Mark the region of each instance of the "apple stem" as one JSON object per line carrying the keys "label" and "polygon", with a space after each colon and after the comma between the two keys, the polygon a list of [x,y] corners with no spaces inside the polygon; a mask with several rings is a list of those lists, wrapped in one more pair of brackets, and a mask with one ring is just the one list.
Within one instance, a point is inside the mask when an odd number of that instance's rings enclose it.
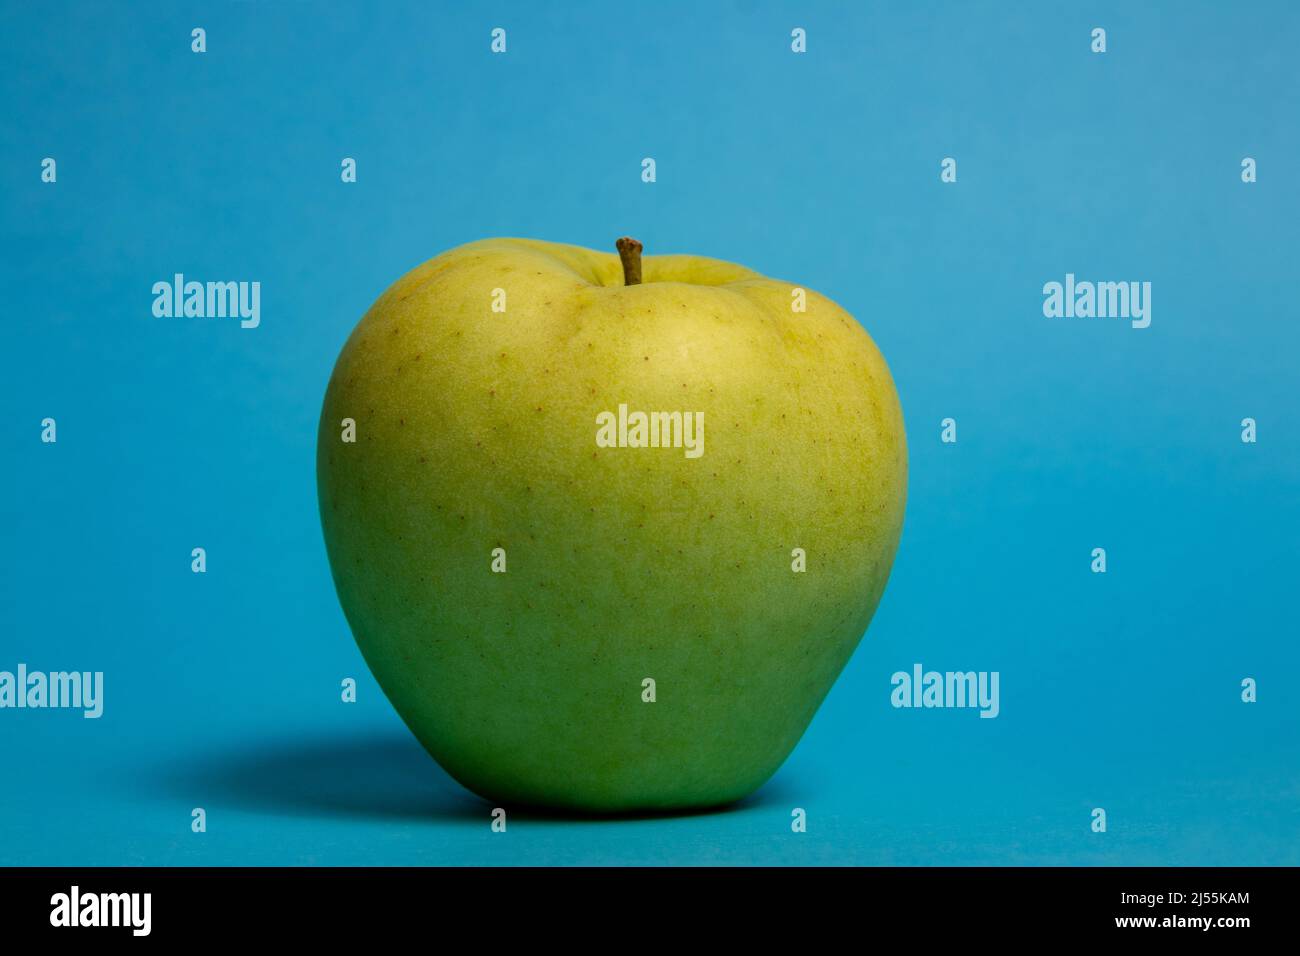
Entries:
{"label": "apple stem", "polygon": [[630,286],[642,283],[641,266],[642,243],[630,237],[623,237],[616,240],[616,247],[620,256],[624,273],[625,285]]}

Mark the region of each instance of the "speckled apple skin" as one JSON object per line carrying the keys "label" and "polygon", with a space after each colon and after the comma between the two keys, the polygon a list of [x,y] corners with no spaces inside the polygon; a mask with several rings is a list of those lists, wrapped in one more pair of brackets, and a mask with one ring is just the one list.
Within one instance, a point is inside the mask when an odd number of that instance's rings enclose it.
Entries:
{"label": "speckled apple skin", "polygon": [[[593,812],[652,811],[707,807],[736,801],[762,785],[789,755],[866,630],[886,584],[903,524],[907,470],[904,423],[886,362],[860,324],[829,299],[807,290],[807,312],[792,311],[792,286],[719,260],[675,255],[645,257],[643,284],[625,288],[617,255],[533,240],[495,239],[468,244],[438,256],[401,277],[366,313],[344,346],[328,386],[318,434],[318,491],[324,536],[339,599],[366,662],[399,714],[433,757],[464,786],[500,805],[537,805]],[[629,410],[704,412],[704,453],[692,460],[679,448],[597,448],[597,414]],[[506,551],[507,573],[491,570],[496,547]],[[807,572],[792,571],[794,548],[806,551]],[[341,441],[344,418],[355,419],[355,443]],[[495,289],[506,290],[506,312],[491,311]],[[642,700],[647,677],[655,681],[655,702]]]}

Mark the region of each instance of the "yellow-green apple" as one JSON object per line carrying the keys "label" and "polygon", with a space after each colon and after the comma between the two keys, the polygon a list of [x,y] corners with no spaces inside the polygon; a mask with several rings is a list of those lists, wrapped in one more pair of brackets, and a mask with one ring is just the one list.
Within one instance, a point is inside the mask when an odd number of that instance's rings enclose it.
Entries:
{"label": "yellow-green apple", "polygon": [[457,247],[408,272],[383,294],[356,326],[338,359],[325,396],[318,437],[318,490],[325,541],[340,602],[366,661],[398,713],[433,757],[464,786],[502,805],[542,805],[596,812],[668,810],[724,804],[746,796],[771,776],[795,746],[868,626],[889,576],[903,521],[907,468],[903,416],[887,364],[862,326],[833,301],[722,260],[686,255],[640,256],[640,243],[620,239],[618,255],[534,240],[492,239]]}

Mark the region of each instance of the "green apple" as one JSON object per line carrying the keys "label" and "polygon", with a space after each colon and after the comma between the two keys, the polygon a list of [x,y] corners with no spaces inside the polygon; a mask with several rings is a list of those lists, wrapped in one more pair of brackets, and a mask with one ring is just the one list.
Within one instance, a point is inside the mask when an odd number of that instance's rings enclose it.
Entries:
{"label": "green apple", "polygon": [[433,757],[464,786],[502,805],[539,805],[597,812],[670,810],[728,804],[759,788],[791,752],[867,628],[890,572],[904,517],[907,465],[903,418],[887,364],[862,326],[828,298],[727,262],[682,254],[640,258],[639,242],[619,240],[620,255],[533,240],[493,238],[450,250],[406,274],[382,295],[353,330],[332,372],[319,425],[317,475],[324,536],[338,597],[366,662],[401,717]]}

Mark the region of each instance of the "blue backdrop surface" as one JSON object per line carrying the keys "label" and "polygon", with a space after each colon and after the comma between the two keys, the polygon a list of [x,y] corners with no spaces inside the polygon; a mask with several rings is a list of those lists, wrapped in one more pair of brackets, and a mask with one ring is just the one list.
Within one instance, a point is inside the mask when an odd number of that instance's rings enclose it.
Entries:
{"label": "blue backdrop surface", "polygon": [[[1296,580],[1300,509],[1296,278],[1300,8],[1293,4],[842,3],[486,4],[5,4],[0,37],[3,316],[0,667],[104,672],[104,716],[57,710],[0,709],[0,864],[810,863],[1300,864],[1300,767]],[[468,240],[512,234],[605,248],[628,232],[656,251],[727,258],[827,293],[863,322],[892,366],[907,420],[912,469],[906,523],[893,575],[869,632],[792,757],[769,784],[738,808],[702,815],[611,822],[513,815],[507,834],[491,833],[488,806],[450,782],[407,732],[365,669],[334,595],[317,518],[314,447],[321,398],[335,357],[356,320],[387,285],[417,263]],[[1001,714],[892,708],[890,675],[914,666],[1000,673]],[[261,322],[154,317],[151,287],[176,275],[261,282]],[[1044,316],[1042,287],[1070,273],[1082,279],[1151,282],[1151,323]],[[340,679],[358,679],[358,702],[340,702]],[[207,573],[191,574],[191,548],[207,549]],[[490,52],[492,28],[507,30],[507,52]],[[807,810],[807,833],[791,832],[792,808]],[[341,182],[342,158],[357,160],[357,182]],[[807,53],[791,51],[793,28],[807,30]],[[641,181],[642,158],[656,159],[657,182]],[[44,418],[57,420],[57,443],[41,442]],[[194,807],[207,810],[207,832],[191,832]],[[959,441],[941,442],[941,420],[952,417]],[[1107,549],[1106,574],[1090,569],[1096,547]],[[191,51],[193,28],[206,30],[206,53]],[[957,160],[957,182],[940,180],[946,157]],[[1257,422],[1257,442],[1242,441],[1242,419]]]}

